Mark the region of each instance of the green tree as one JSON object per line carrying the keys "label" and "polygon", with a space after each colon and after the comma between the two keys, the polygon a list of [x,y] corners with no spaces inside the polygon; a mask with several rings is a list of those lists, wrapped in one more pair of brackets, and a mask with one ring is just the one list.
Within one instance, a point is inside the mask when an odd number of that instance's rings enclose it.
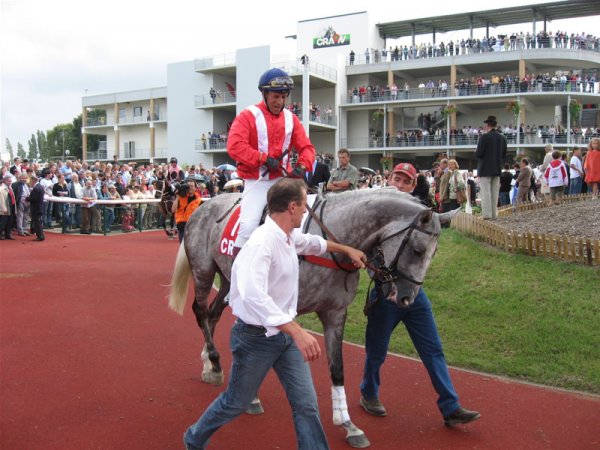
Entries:
{"label": "green tree", "polygon": [[39,159],[42,161],[49,161],[49,150],[47,144],[47,140],[46,135],[42,130],[37,130],[36,135],[37,133],[37,142],[39,154]]}
{"label": "green tree", "polygon": [[28,144],[29,149],[27,157],[31,160],[38,159],[39,152],[36,137],[34,133],[33,135],[32,133],[30,141],[29,139]]}
{"label": "green tree", "polygon": [[21,159],[25,159],[26,157],[26,153],[22,144],[19,142],[17,145],[17,156],[21,158]]}
{"label": "green tree", "polygon": [[5,147],[7,152],[9,153],[9,158],[11,162],[13,159],[13,149],[12,144],[11,144],[9,139],[7,137]]}

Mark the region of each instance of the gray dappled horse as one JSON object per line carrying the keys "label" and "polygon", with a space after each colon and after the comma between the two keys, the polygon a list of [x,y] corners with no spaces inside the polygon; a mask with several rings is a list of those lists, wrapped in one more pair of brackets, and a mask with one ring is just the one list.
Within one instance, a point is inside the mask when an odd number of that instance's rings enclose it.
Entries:
{"label": "gray dappled horse", "polygon": [[[391,188],[354,191],[319,198],[313,210],[338,241],[362,250],[379,267],[374,276],[384,282],[384,290],[395,291],[399,308],[412,303],[422,283],[436,249],[442,223],[450,222],[455,212],[440,214],[434,213],[411,196]],[[222,236],[227,220],[216,222],[238,198],[240,194],[223,194],[202,205],[192,216],[186,226],[186,235],[178,253],[172,279],[169,306],[182,315],[186,300],[190,274],[195,282],[195,300],[192,306],[197,322],[204,335],[205,343],[202,353],[204,365],[202,381],[217,385],[223,383],[223,373],[220,363],[220,357],[213,340],[215,327],[227,305],[225,298],[230,288],[231,257],[220,253],[219,247],[224,244]],[[337,270],[301,261],[300,268],[298,314],[315,312],[322,323],[332,383],[333,421],[335,425],[342,425],[347,432],[346,439],[352,447],[362,448],[371,445],[364,433],[351,422],[348,412],[344,388],[342,344],[348,305],[354,300],[359,279],[358,271]],[[209,306],[208,299],[217,272],[220,279],[220,287],[214,300]],[[324,234],[315,221],[310,219],[307,231],[313,234]]]}

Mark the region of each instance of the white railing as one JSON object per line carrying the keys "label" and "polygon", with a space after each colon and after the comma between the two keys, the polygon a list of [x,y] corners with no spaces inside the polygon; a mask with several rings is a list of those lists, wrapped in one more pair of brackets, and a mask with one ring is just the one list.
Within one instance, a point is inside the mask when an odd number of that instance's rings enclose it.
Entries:
{"label": "white railing", "polygon": [[235,65],[236,60],[235,57],[235,53],[230,53],[226,54],[223,54],[200,58],[195,59],[195,70],[197,71],[209,69],[219,67]]}

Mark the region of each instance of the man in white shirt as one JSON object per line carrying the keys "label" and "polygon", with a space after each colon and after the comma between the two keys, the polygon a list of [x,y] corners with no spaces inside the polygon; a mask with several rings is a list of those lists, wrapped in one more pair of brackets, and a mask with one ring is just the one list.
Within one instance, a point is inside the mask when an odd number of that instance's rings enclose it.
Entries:
{"label": "man in white shirt", "polygon": [[292,407],[298,448],[316,450],[329,448],[320,420],[316,395],[308,362],[316,360],[322,352],[315,338],[294,321],[297,311],[299,265],[297,255],[321,255],[327,251],[342,253],[349,257],[357,267],[364,267],[365,255],[359,250],[323,239],[319,236],[302,234],[299,229],[306,206],[306,187],[301,179],[282,178],[268,190],[267,199],[269,214],[264,224],[255,230],[236,258],[232,268],[230,298],[229,303],[237,320],[231,331],[231,346],[233,360],[227,389],[207,409],[199,420],[185,432],[184,442],[188,450],[205,449],[212,434],[245,411],[250,405],[268,371],[273,367],[286,391],[288,400]]}
{"label": "man in white shirt", "polygon": [[570,170],[569,195],[580,194],[582,189],[583,181],[583,169],[581,159],[581,150],[578,146],[573,148],[573,153],[570,160]]}
{"label": "man in white shirt", "polygon": [[[50,169],[46,168],[42,170],[41,178],[39,182],[43,187],[45,196],[52,197],[52,188],[54,184],[53,179],[53,174]],[[52,213],[53,203],[44,199],[43,210],[44,228],[52,228]]]}

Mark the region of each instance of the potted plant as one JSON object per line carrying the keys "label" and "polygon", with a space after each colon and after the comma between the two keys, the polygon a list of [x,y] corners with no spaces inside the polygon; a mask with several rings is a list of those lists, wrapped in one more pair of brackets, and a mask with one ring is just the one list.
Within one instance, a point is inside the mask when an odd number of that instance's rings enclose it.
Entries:
{"label": "potted plant", "polygon": [[393,157],[391,156],[383,156],[380,161],[382,167],[384,171],[387,170],[389,171],[391,168],[393,164]]}
{"label": "potted plant", "polygon": [[519,101],[518,100],[516,101],[509,101],[506,106],[506,110],[512,112],[514,115],[516,120],[517,120],[521,110],[521,106]]}
{"label": "potted plant", "polygon": [[446,119],[451,115],[457,112],[457,108],[456,105],[452,104],[448,104],[443,107],[441,111],[441,114],[444,119]]}
{"label": "potted plant", "polygon": [[581,103],[576,100],[572,100],[569,104],[569,111],[571,118],[571,120],[572,124],[576,124],[578,121],[581,113],[582,105]]}

